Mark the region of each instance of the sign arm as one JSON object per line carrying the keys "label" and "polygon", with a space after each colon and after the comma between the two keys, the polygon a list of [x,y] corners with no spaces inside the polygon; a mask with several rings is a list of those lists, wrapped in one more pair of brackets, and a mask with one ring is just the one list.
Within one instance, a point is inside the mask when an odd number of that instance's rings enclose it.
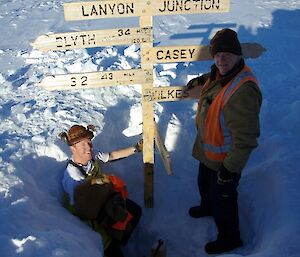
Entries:
{"label": "sign arm", "polygon": [[171,160],[169,153],[166,148],[164,144],[158,129],[157,123],[154,121],[155,139],[155,143],[157,147],[158,151],[159,151],[163,161],[164,165],[165,168],[168,175],[172,175],[173,173],[172,167]]}

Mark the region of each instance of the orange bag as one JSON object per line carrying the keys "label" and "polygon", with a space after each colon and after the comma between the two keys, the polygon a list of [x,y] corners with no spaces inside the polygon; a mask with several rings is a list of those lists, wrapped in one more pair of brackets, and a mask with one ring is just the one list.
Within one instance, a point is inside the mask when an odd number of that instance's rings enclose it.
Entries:
{"label": "orange bag", "polygon": [[126,199],[128,196],[128,192],[126,186],[126,184],[119,178],[113,175],[110,175],[108,176],[111,182],[112,183],[115,190],[116,191],[120,193],[123,199]]}

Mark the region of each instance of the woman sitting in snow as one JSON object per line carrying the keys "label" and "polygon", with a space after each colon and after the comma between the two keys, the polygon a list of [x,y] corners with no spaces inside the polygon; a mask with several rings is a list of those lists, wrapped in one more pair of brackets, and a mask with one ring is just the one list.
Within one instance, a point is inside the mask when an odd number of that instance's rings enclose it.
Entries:
{"label": "woman sitting in snow", "polygon": [[104,244],[105,252],[105,256],[110,257],[123,257],[120,247],[121,244],[125,245],[138,222],[141,215],[141,207],[127,197],[126,184],[116,176],[104,174],[100,167],[101,163],[124,158],[142,150],[143,144],[141,139],[136,146],[118,150],[108,153],[99,152],[94,158],[92,140],[94,136],[94,126],[90,125],[86,127],[79,125],[75,125],[70,128],[68,132],[62,132],[60,135],[61,139],[69,145],[72,155],[65,170],[62,183],[67,199],[67,207],[72,213],[89,222],[95,230],[101,233]]}

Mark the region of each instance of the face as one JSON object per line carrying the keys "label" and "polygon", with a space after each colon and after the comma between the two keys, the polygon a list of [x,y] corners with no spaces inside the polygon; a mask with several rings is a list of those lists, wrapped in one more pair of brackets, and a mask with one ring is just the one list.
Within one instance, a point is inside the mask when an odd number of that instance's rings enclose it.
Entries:
{"label": "face", "polygon": [[228,72],[240,61],[241,57],[242,56],[237,55],[227,52],[219,52],[214,55],[214,60],[215,64],[219,71],[221,75],[225,75]]}
{"label": "face", "polygon": [[92,159],[92,151],[93,146],[91,140],[88,138],[86,138],[75,144],[71,146],[71,149],[73,157],[73,161],[80,164],[85,165]]}

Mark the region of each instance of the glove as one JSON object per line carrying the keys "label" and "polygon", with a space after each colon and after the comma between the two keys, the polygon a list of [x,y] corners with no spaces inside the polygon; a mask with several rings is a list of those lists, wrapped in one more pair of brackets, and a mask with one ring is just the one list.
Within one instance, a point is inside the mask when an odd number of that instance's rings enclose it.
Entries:
{"label": "glove", "polygon": [[109,153],[99,152],[96,156],[96,158],[105,163],[109,161]]}
{"label": "glove", "polygon": [[204,76],[201,76],[194,78],[189,81],[186,86],[187,90],[189,90],[195,87],[196,86],[197,86],[205,84],[205,81]]}
{"label": "glove", "polygon": [[134,152],[139,152],[143,151],[143,139],[140,139],[136,144],[134,147],[135,148]]}
{"label": "glove", "polygon": [[218,184],[223,185],[226,183],[232,182],[235,176],[235,173],[229,171],[225,168],[223,164],[222,164],[218,172],[217,177],[218,175],[217,182]]}

